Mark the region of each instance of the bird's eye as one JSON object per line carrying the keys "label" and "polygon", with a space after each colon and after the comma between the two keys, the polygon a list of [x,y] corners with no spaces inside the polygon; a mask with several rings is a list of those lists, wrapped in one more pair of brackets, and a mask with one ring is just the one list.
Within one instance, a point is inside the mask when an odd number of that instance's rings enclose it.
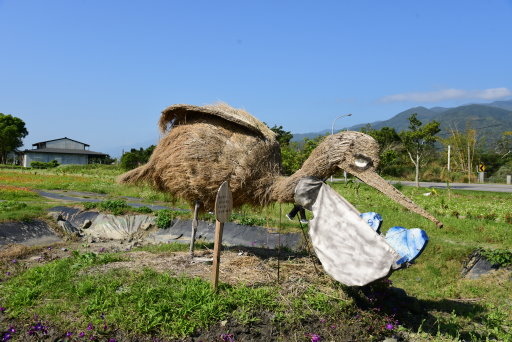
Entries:
{"label": "bird's eye", "polygon": [[359,168],[366,168],[368,165],[368,160],[362,158],[359,158],[355,159],[355,165]]}

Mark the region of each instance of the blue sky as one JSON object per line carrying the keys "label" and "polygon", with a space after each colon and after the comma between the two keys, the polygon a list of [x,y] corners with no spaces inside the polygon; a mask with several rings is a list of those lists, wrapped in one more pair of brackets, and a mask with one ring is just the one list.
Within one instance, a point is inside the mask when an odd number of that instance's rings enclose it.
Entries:
{"label": "blue sky", "polygon": [[90,144],[92,150],[119,155],[122,148],[143,147],[158,141],[157,121],[162,109],[174,103],[205,104],[221,101],[243,108],[270,125],[278,124],[295,133],[314,132],[330,128],[335,117],[346,112],[354,115],[337,120],[336,128],[387,119],[401,111],[414,106],[451,106],[512,98],[512,0],[418,1],[263,1],[208,1],[0,0],[0,112],[17,116],[25,120],[30,134],[25,140],[26,148],[35,142],[66,136]]}

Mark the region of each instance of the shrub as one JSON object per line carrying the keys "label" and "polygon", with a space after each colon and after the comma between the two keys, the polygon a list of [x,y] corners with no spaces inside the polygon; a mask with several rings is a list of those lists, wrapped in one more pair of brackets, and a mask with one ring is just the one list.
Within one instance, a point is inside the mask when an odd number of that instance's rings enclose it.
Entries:
{"label": "shrub", "polygon": [[141,213],[148,214],[153,212],[154,211],[150,208],[146,206],[141,206],[143,207],[135,208],[134,211]]}
{"label": "shrub", "polygon": [[98,203],[98,208],[105,211],[108,211],[115,215],[119,215],[124,214],[129,207],[126,202],[127,201],[121,200],[106,200]]}
{"label": "shrub", "polygon": [[490,262],[494,265],[496,265],[504,267],[512,265],[512,252],[504,249],[495,249],[493,250],[483,250],[479,253],[483,256]]}
{"label": "shrub", "polygon": [[83,205],[84,209],[88,210],[92,209],[97,208],[98,203],[96,202],[84,202]]}
{"label": "shrub", "polygon": [[87,210],[96,208],[100,210],[109,212],[115,215],[120,215],[125,213],[129,207],[126,202],[127,201],[121,200],[107,200],[99,202],[84,202],[83,207]]}
{"label": "shrub", "polygon": [[59,166],[59,163],[55,160],[53,160],[49,162],[43,162],[35,161],[31,162],[31,166],[32,168],[41,169],[46,169],[53,168]]}
{"label": "shrub", "polygon": [[157,211],[156,216],[156,224],[158,228],[164,229],[169,227],[172,222],[174,218],[175,212],[171,210],[167,209],[163,209],[165,210],[161,210]]}

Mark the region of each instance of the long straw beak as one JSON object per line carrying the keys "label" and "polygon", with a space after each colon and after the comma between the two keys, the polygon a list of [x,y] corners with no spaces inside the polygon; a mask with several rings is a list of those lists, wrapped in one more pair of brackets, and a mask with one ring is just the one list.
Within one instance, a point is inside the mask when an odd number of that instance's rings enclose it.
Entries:
{"label": "long straw beak", "polygon": [[410,199],[403,194],[393,186],[386,181],[376,173],[368,170],[354,175],[363,181],[367,184],[373,187],[381,192],[396,202],[408,209],[422,216],[435,223],[439,228],[443,228],[443,224],[433,216],[422,208],[417,205]]}

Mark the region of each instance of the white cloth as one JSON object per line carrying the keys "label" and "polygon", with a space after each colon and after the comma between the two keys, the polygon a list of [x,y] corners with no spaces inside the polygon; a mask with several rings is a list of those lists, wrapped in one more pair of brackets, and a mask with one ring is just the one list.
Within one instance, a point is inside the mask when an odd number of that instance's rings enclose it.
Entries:
{"label": "white cloth", "polygon": [[386,276],[400,257],[386,241],[366,224],[355,207],[354,207],[334,190],[328,186],[322,183],[312,206],[314,217],[309,223],[309,233],[314,249],[326,272],[339,282],[349,286],[361,286]]}

